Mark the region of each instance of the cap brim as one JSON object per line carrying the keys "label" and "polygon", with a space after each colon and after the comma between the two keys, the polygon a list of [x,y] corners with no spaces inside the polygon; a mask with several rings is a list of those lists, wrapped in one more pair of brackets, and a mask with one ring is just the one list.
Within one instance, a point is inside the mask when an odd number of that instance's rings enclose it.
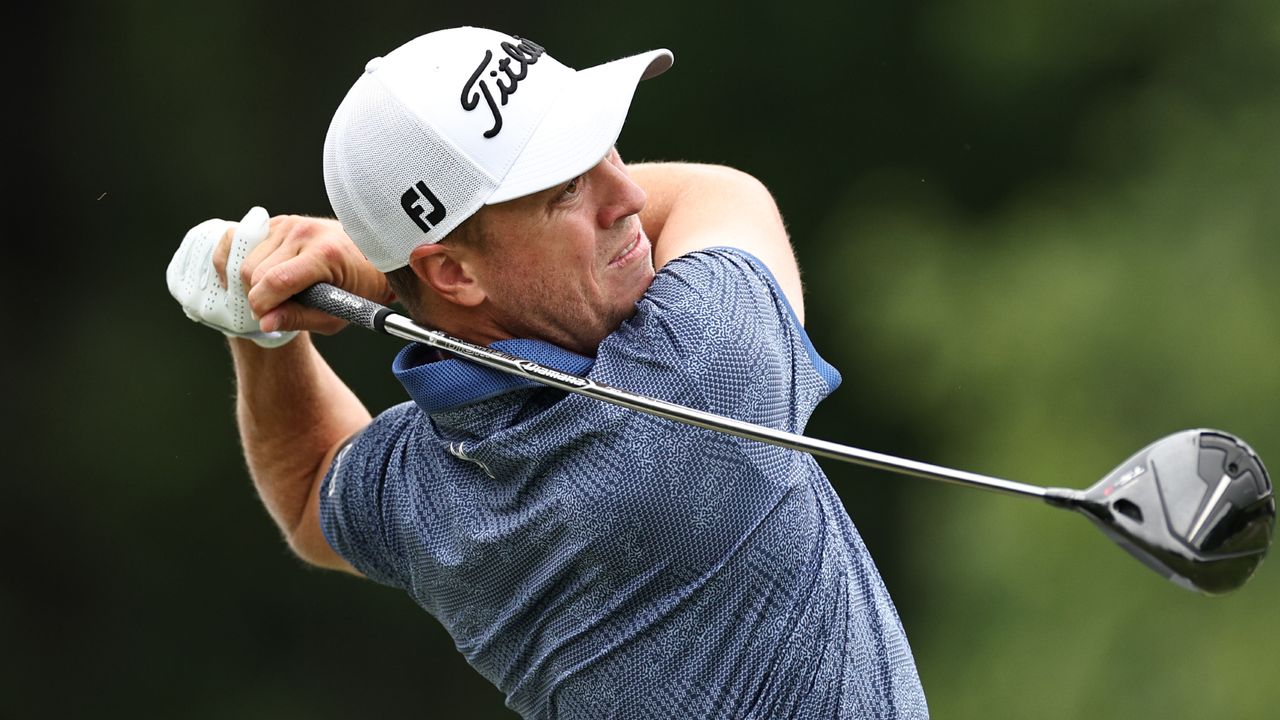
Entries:
{"label": "cap brim", "polygon": [[584,173],[600,161],[616,141],[626,118],[636,85],[642,80],[657,76],[672,66],[673,56],[668,50],[660,49],[621,59],[576,72],[564,88],[486,204],[495,204],[544,190]]}

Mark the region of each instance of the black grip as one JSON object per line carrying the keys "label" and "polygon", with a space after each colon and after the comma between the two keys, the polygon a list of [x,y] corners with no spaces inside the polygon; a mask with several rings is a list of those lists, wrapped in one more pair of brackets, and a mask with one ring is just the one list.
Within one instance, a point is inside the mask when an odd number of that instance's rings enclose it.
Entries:
{"label": "black grip", "polygon": [[326,283],[317,283],[294,296],[294,300],[305,306],[320,310],[328,314],[372,330],[385,333],[384,320],[393,311],[389,308]]}

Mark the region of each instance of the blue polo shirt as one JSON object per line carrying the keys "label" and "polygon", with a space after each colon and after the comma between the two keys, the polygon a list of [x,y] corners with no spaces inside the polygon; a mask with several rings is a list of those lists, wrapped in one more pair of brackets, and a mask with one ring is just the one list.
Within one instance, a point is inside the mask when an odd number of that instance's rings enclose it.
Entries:
{"label": "blue polo shirt", "polygon": [[[337,456],[321,488],[321,523],[326,538],[338,553],[370,579],[402,589],[446,627],[468,662],[505,694],[508,706],[529,718],[927,718],[926,703],[903,628],[875,566],[836,493],[812,456],[654,417],[534,384],[413,344],[399,353],[392,368],[413,399],[381,414]],[[767,268],[745,252],[719,247],[678,258],[660,270],[633,317],[603,341],[594,360],[533,339],[500,341],[496,348],[615,387],[775,428],[801,433],[815,406],[839,384],[839,374],[818,356]]]}

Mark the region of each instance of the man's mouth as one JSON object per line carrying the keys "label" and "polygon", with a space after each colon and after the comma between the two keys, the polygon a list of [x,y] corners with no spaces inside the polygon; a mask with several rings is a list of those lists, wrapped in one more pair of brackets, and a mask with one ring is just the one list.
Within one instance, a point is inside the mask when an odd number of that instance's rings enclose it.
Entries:
{"label": "man's mouth", "polygon": [[608,264],[610,268],[622,266],[649,251],[649,244],[647,239],[642,230],[638,230],[635,236],[630,243],[621,250]]}

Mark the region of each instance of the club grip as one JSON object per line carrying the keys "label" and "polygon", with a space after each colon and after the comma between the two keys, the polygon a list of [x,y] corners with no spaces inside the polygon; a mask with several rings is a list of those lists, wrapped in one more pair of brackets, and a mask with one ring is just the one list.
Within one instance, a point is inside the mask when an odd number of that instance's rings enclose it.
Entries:
{"label": "club grip", "polygon": [[317,283],[294,296],[294,300],[305,306],[320,310],[330,315],[381,333],[386,333],[384,324],[385,318],[394,312],[389,308],[326,283]]}

